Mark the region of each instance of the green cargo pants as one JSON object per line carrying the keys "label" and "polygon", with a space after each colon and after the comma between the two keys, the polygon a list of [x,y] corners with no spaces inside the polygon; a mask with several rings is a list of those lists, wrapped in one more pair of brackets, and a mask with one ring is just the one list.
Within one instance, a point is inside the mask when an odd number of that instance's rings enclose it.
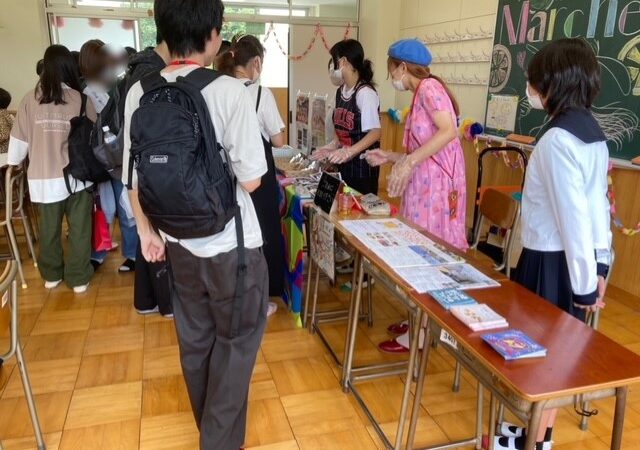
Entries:
{"label": "green cargo pants", "polygon": [[[93,268],[90,262],[92,230],[92,213],[93,199],[91,193],[84,190],[71,195],[63,201],[47,204],[38,204],[39,216],[39,234],[40,244],[38,260],[38,265],[42,278],[46,281],[64,280],[70,288],[87,284],[93,275]],[[68,250],[65,262],[62,243],[62,225],[65,215],[69,226]]]}

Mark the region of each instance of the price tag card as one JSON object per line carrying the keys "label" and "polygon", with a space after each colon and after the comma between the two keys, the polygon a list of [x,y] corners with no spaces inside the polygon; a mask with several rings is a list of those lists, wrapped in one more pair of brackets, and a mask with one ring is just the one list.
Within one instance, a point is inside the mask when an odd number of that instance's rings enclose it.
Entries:
{"label": "price tag card", "polygon": [[443,329],[441,331],[440,337],[440,341],[445,343],[456,349],[458,348],[456,339]]}

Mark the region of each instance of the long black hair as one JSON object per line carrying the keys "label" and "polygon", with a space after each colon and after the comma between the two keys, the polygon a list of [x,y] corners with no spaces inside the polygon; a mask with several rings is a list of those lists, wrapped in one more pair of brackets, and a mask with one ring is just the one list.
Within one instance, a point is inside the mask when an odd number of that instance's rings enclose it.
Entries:
{"label": "long black hair", "polygon": [[39,98],[40,104],[48,104],[53,103],[57,105],[66,103],[64,99],[63,83],[67,84],[70,88],[81,91],[80,83],[78,77],[76,65],[72,55],[67,47],[60,45],[51,45],[45,52],[43,61],[43,71],[38,82],[36,89],[36,98]]}
{"label": "long black hair", "polygon": [[352,39],[348,39],[337,42],[331,49],[330,52],[334,67],[337,68],[339,59],[345,57],[358,73],[360,81],[371,86],[375,86],[373,79],[374,75],[372,62],[364,57],[364,50],[359,41]]}

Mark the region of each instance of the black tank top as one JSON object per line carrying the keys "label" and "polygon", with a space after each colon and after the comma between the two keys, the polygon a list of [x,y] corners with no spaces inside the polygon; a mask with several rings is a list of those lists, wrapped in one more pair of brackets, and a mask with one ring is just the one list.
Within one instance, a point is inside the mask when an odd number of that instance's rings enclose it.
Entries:
{"label": "black tank top", "polygon": [[[356,100],[359,89],[367,87],[375,90],[371,85],[361,83],[356,86],[352,95],[346,100],[342,94],[342,88],[338,88],[336,94],[335,108],[333,114],[333,121],[336,134],[342,146],[352,146],[364,138],[370,130],[362,131],[361,120],[362,115]],[[339,166],[340,172],[347,183],[352,179],[377,179],[379,175],[379,168],[370,166],[367,161],[356,156],[349,161]],[[379,142],[375,142],[366,149],[379,148]]]}

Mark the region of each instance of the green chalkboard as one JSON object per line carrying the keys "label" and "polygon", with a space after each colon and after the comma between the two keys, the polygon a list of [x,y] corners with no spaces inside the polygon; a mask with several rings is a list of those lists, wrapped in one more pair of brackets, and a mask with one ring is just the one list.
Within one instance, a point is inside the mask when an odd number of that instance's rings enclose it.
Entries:
{"label": "green chalkboard", "polygon": [[544,112],[531,109],[526,98],[525,89],[525,71],[531,56],[550,41],[567,37],[584,38],[592,45],[600,63],[602,74],[602,90],[595,103],[593,110],[607,137],[611,157],[629,160],[640,155],[640,0],[499,0],[489,83],[488,104],[486,122],[488,134],[505,136],[511,132],[529,136],[538,137],[549,119]]}

